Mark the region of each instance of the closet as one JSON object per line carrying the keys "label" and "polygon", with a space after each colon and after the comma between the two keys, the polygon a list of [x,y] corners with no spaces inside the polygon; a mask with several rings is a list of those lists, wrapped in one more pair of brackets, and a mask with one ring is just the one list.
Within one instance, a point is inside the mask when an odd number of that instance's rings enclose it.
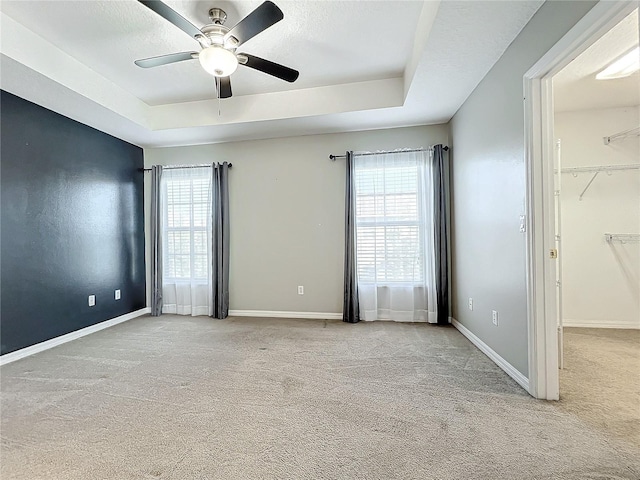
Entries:
{"label": "closet", "polygon": [[558,287],[562,322],[563,327],[626,328],[640,328],[640,145],[639,128],[630,126],[639,123],[638,107],[619,107],[557,113],[555,121],[558,167],[556,173],[557,223],[557,241],[560,254]]}

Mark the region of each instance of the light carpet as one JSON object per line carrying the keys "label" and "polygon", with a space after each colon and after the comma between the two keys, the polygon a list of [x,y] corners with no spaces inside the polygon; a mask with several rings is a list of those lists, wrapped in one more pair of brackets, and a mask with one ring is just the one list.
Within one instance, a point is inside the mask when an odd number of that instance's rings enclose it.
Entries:
{"label": "light carpet", "polygon": [[351,325],[336,321],[234,318],[218,320],[202,317],[162,316],[136,319],[2,367],[1,479],[455,479],[640,479],[640,461],[636,447],[595,427],[550,402],[534,400],[452,327],[380,322]]}
{"label": "light carpet", "polygon": [[560,371],[560,385],[561,399],[558,405],[560,409],[573,414],[583,421],[605,433],[636,446],[640,456],[640,330],[609,329],[597,328],[564,328],[564,369]]}

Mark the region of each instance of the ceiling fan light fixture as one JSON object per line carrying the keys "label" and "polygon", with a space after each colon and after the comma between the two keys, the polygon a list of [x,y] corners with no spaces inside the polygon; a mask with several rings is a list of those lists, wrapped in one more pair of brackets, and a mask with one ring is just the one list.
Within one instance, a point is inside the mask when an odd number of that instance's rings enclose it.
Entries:
{"label": "ceiling fan light fixture", "polygon": [[615,79],[629,76],[640,69],[640,47],[636,47],[612,63],[596,75],[596,79],[600,80]]}
{"label": "ceiling fan light fixture", "polygon": [[234,73],[238,65],[238,60],[232,52],[218,45],[213,45],[202,50],[199,55],[199,60],[205,71],[214,76],[219,77],[226,77]]}

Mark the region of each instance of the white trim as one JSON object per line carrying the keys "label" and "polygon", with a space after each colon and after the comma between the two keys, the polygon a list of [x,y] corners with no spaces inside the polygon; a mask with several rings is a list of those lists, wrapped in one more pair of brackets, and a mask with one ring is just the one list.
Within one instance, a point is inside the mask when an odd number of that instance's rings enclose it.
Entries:
{"label": "white trim", "polygon": [[229,310],[229,316],[249,317],[266,318],[286,318],[309,319],[322,319],[341,320],[343,317],[342,313],[305,312],[279,311],[242,310]]}
{"label": "white trim", "polygon": [[[555,327],[550,332],[547,325],[546,308],[549,298],[544,296],[547,292],[545,279],[547,275],[555,274],[555,269],[549,266],[546,254],[547,248],[555,248],[549,246],[548,230],[549,222],[554,220],[553,211],[548,210],[544,178],[546,172],[543,165],[547,134],[543,127],[542,106],[550,102],[550,97],[543,94],[549,90],[541,78],[531,79],[525,78],[524,83],[525,105],[525,140],[526,212],[527,225],[526,232],[526,271],[528,342],[528,359],[530,387],[529,393],[536,398],[553,399],[559,398],[559,381],[558,370],[546,362],[553,361],[553,357],[547,350],[547,345],[554,345],[553,336],[558,336]],[[543,215],[547,212],[551,212],[551,220]],[[553,315],[549,323],[556,321]],[[550,299],[555,301],[555,295]]]}
{"label": "white trim", "polygon": [[555,247],[553,181],[553,116],[552,77],[638,6],[637,2],[601,0],[534,65],[524,74],[525,152],[527,231],[526,240],[527,307],[530,393],[537,398],[559,400],[558,341],[555,283],[555,265],[546,252]]}
{"label": "white trim", "polygon": [[563,327],[592,328],[628,329],[640,329],[640,324],[636,321],[615,321],[604,319],[595,319],[591,320],[583,319],[563,319]]}
{"label": "white trim", "polygon": [[541,78],[547,75],[553,76],[565,67],[586,50],[597,40],[638,7],[638,1],[620,0],[601,0],[579,20],[574,27],[570,30],[542,57],[524,74],[525,78]]}
{"label": "white trim", "polygon": [[503,358],[463,325],[454,318],[451,318],[451,322],[456,329],[481,351],[486,355],[498,366],[522,387],[529,393],[529,380],[519,371]]}
{"label": "white trim", "polygon": [[0,356],[0,366],[10,363],[34,354],[50,349],[54,347],[110,327],[138,317],[147,314],[151,314],[151,309],[147,307],[115,318],[98,323],[40,343]]}

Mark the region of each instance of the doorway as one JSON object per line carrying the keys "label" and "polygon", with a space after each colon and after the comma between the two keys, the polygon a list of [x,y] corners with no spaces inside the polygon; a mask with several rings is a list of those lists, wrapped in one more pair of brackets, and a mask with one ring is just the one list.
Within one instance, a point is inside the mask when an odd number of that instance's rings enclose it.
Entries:
{"label": "doorway", "polygon": [[558,321],[564,317],[558,310],[565,307],[557,301],[563,295],[557,284],[559,271],[558,264],[559,247],[556,229],[558,225],[556,211],[557,206],[556,190],[562,186],[562,174],[556,175],[556,167],[563,168],[555,162],[562,162],[564,154],[561,142],[558,146],[555,140],[554,123],[553,78],[575,59],[589,48],[637,8],[637,2],[612,2],[600,1],[584,18],[524,75],[525,109],[525,131],[527,182],[527,271],[529,343],[529,377],[530,393],[537,398],[556,400],[560,398],[559,368],[562,361],[562,329]]}
{"label": "doorway", "polygon": [[638,14],[637,8],[609,30],[553,77],[554,129],[554,191],[555,237],[558,256],[556,263],[556,298],[558,325],[559,407],[612,436],[640,446],[637,429],[640,391],[640,93]]}

